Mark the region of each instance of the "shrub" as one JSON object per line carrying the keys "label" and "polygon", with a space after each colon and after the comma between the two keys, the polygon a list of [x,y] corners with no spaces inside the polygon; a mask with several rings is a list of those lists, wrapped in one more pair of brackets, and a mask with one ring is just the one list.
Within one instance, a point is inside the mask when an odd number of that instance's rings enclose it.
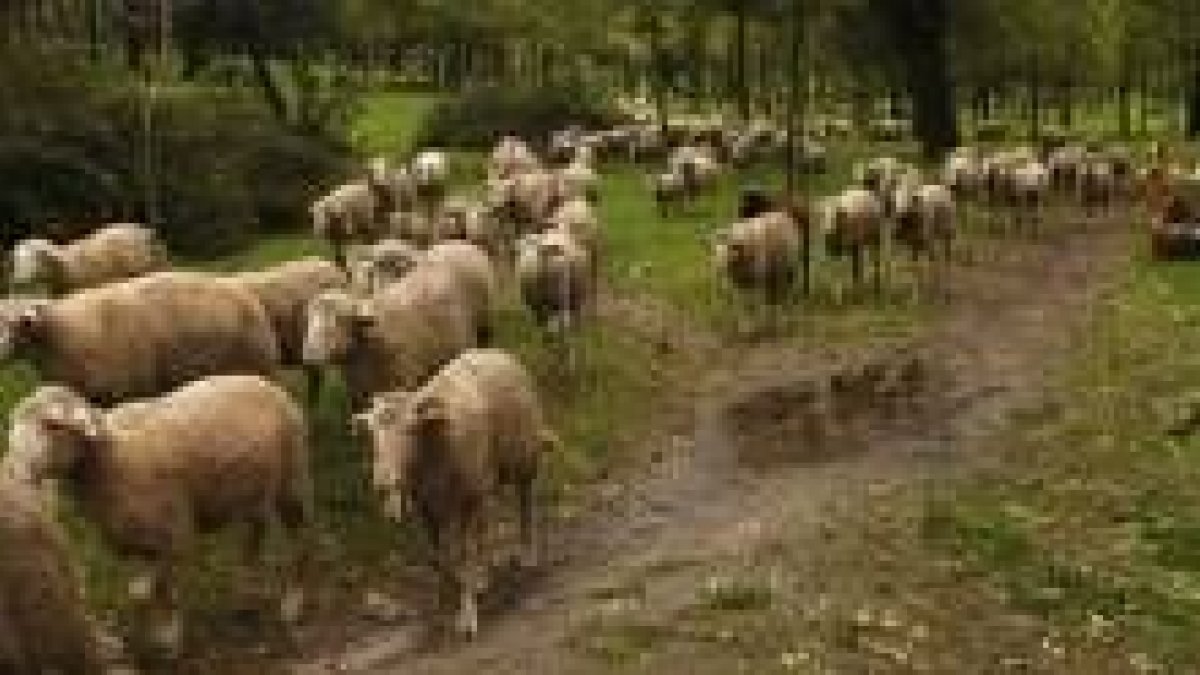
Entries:
{"label": "shrub", "polygon": [[439,104],[429,117],[425,127],[418,136],[419,146],[429,146],[480,149],[490,148],[501,135],[513,133],[530,140],[545,140],[552,132],[573,124],[598,128],[611,122],[613,114],[598,97],[591,94],[581,85],[566,84],[548,88],[487,86],[472,89]]}
{"label": "shrub", "polygon": [[277,122],[251,92],[177,82],[152,93],[126,71],[67,61],[23,59],[0,55],[0,88],[20,104],[0,108],[0,221],[4,245],[33,234],[62,238],[76,237],[97,223],[118,220],[145,222],[158,228],[174,252],[185,257],[208,257],[227,253],[260,232],[304,226],[309,201],[339,168],[345,150],[330,140],[298,135]]}

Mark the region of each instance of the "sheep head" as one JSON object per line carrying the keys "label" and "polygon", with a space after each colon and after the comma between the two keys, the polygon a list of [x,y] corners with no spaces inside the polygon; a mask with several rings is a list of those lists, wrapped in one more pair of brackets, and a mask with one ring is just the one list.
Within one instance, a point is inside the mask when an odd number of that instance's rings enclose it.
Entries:
{"label": "sheep head", "polygon": [[362,330],[374,323],[374,304],[368,300],[358,300],[343,292],[333,291],[321,295],[309,302],[306,312],[306,331],[303,348],[303,359],[306,365],[314,366],[327,365],[344,361],[351,353]]}
{"label": "sheep head", "polygon": [[58,283],[62,275],[62,262],[58,247],[51,241],[39,238],[31,238],[19,242],[13,250],[11,256],[11,283],[15,286],[24,286],[38,284],[46,284],[52,286]]}
{"label": "sheep head", "polygon": [[0,309],[0,362],[20,357],[23,351],[40,343],[47,326],[51,301],[44,299],[23,299],[6,301]]}
{"label": "sheep head", "polygon": [[418,404],[416,395],[410,392],[396,391],[375,395],[369,410],[354,416],[357,429],[370,439],[372,458],[372,484],[384,501],[384,507],[388,516],[396,520],[404,519],[408,496],[407,483],[409,471],[415,452],[421,429],[425,423],[423,419],[427,405]]}
{"label": "sheep head", "polygon": [[41,387],[19,404],[13,412],[9,440],[9,451],[4,460],[5,473],[32,483],[37,483],[50,478],[66,476],[77,465],[89,446],[104,438],[105,424],[103,413],[90,405],[80,394],[62,386],[50,385]]}

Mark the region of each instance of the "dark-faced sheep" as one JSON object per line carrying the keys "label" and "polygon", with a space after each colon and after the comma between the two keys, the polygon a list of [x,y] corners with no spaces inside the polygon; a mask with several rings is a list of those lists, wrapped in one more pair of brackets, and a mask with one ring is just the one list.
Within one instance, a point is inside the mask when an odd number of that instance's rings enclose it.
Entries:
{"label": "dark-faced sheep", "polygon": [[166,248],[153,230],[137,224],[118,224],[107,226],[83,238],[68,244],[59,245],[44,239],[27,239],[17,244],[12,253],[12,284],[19,287],[35,286],[54,296],[140,276],[169,268],[170,260]]}
{"label": "dark-faced sheep", "polygon": [[454,597],[457,629],[467,636],[476,635],[479,626],[477,597],[486,589],[492,528],[498,519],[495,503],[505,485],[516,486],[525,564],[536,564],[538,550],[534,492],[540,457],[558,443],[545,422],[531,377],[514,357],[499,350],[474,350],[463,353],[417,391],[388,393],[376,397],[370,410],[357,418],[373,439],[373,484],[385,500],[387,513],[398,521],[413,516],[426,528],[437,551],[437,563],[444,577],[444,590]]}
{"label": "dark-faced sheep", "polygon": [[0,359],[23,358],[32,361],[45,381],[69,385],[94,402],[107,403],[160,394],[198,378],[220,374],[274,375],[280,364],[279,348],[271,320],[258,298],[240,283],[195,272],[165,272],[87,290],[56,300],[15,300],[0,308]]}
{"label": "dark-faced sheep", "polygon": [[95,675],[105,672],[93,634],[93,627],[85,606],[80,576],[58,525],[48,513],[48,508],[35,489],[14,477],[0,476],[0,672],[10,675],[41,675],[48,673]]}
{"label": "dark-faced sheep", "polygon": [[3,459],[8,473],[35,482],[56,478],[60,488],[72,496],[86,518],[97,525],[105,540],[118,554],[151,564],[155,608],[168,612],[170,620],[156,627],[156,638],[169,648],[177,645],[181,626],[175,607],[176,571],[194,546],[197,535],[240,525],[250,526],[246,554],[261,555],[269,531],[279,523],[296,533],[309,524],[311,491],[305,419],[286,391],[262,378],[250,376],[223,376],[200,380],[158,398],[145,399],[106,410],[93,407],[78,392],[56,385],[42,387],[20,403],[13,412],[9,454]]}
{"label": "dark-faced sheep", "polygon": [[344,375],[353,409],[362,410],[372,395],[399,388],[413,389],[464,350],[477,346],[482,327],[478,325],[461,281],[448,266],[419,264],[398,283],[384,288],[369,298],[357,298],[343,292],[326,293],[311,302],[308,311],[308,328],[304,349],[305,363],[311,366],[331,366],[340,368]]}
{"label": "dark-faced sheep", "polygon": [[779,302],[788,296],[795,283],[803,246],[799,226],[785,212],[771,212],[737,222],[716,235],[713,254],[716,268],[735,288],[743,291],[759,293],[769,302]]}
{"label": "dark-faced sheep", "polygon": [[358,180],[343,185],[316,201],[310,209],[314,235],[330,244],[336,261],[340,267],[345,265],[345,250],[348,245],[356,243],[372,243],[382,237],[387,227],[390,214],[385,213],[369,180]]}

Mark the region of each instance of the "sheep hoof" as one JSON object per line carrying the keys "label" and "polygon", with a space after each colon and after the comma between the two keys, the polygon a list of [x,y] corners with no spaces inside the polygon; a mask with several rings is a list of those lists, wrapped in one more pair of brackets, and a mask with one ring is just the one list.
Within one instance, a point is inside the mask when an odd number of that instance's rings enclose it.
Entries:
{"label": "sheep hoof", "polygon": [[468,596],[463,598],[463,603],[455,622],[457,631],[459,635],[466,639],[472,639],[479,633],[479,623],[476,603],[473,597]]}
{"label": "sheep hoof", "polygon": [[293,625],[299,623],[303,616],[306,598],[303,589],[295,588],[288,591],[284,596],[280,603],[279,610],[280,618],[284,624]]}

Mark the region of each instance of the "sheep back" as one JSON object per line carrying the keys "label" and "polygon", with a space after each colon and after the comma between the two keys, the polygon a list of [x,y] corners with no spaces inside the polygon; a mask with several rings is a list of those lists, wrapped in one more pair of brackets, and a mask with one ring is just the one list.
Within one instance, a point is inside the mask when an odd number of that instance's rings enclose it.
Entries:
{"label": "sheep back", "polygon": [[106,412],[105,437],[71,482],[86,513],[99,525],[116,549],[125,554],[156,557],[179,549],[194,528],[205,532],[233,522],[261,518],[272,508],[297,521],[307,520],[310,496],[307,437],[304,416],[288,394],[277,385],[257,377],[232,375],[198,380],[161,397],[128,403]]}
{"label": "sheep back", "polygon": [[110,402],[156,395],[201,377],[224,373],[273,374],[279,362],[279,351],[270,321],[259,300],[239,284],[192,272],[168,272],[92,289],[58,300],[49,307],[36,356],[44,379],[69,385],[93,401]]}

